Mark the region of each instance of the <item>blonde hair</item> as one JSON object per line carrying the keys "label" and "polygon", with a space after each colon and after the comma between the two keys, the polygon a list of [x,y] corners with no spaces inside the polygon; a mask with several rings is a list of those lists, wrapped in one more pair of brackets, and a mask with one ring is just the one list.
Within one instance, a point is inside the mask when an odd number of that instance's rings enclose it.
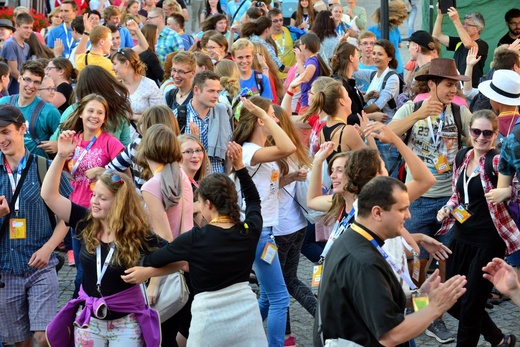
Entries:
{"label": "blonde hair", "polygon": [[234,57],[235,56],[235,52],[236,50],[240,50],[245,48],[249,48],[253,51],[254,51],[254,47],[253,43],[249,40],[244,38],[241,38],[234,42],[231,48],[231,53],[233,56]]}
{"label": "blonde hair", "polygon": [[235,62],[227,59],[223,59],[215,66],[214,72],[220,77],[220,81],[221,85],[229,94],[232,99],[240,92],[240,74],[237,66]]}

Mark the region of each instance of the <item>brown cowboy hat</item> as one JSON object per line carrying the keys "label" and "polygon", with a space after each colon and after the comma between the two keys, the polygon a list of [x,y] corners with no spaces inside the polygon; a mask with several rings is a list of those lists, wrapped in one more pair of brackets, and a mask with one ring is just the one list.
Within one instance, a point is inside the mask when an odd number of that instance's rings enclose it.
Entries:
{"label": "brown cowboy hat", "polygon": [[440,78],[455,80],[460,81],[469,81],[470,77],[464,75],[460,75],[456,67],[454,59],[446,58],[436,58],[431,60],[429,72],[428,74],[420,75],[415,77],[416,80],[421,81],[427,81],[431,79]]}

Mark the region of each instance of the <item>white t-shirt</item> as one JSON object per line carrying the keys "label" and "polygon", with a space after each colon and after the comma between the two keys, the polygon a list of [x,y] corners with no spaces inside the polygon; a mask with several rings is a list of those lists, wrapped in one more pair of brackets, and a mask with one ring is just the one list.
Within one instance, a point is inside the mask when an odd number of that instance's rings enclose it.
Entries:
{"label": "white t-shirt", "polygon": [[[278,225],[273,227],[273,234],[276,236],[282,236],[291,234],[303,228],[308,224],[299,205],[295,200],[296,194],[296,182],[293,182],[280,189],[279,196],[279,221]],[[289,173],[296,171],[296,169],[293,165],[289,165]]]}
{"label": "white t-shirt", "polygon": [[251,161],[256,151],[262,148],[256,144],[247,142],[244,143],[242,148],[243,156],[243,161],[257,188],[261,201],[261,208],[264,227],[272,227],[278,225],[279,205],[279,165],[275,162],[270,162],[258,163],[252,167]]}

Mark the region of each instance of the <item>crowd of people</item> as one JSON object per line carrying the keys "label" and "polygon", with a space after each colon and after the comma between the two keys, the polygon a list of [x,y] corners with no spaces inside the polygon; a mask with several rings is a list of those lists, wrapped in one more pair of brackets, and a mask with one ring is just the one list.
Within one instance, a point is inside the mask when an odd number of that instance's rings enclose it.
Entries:
{"label": "crowd of people", "polygon": [[[441,343],[456,341],[457,346],[476,346],[481,336],[493,346],[516,346],[516,336],[497,327],[484,308],[506,295],[520,304],[519,285],[512,266],[520,267],[520,192],[517,175],[520,171],[520,9],[503,9],[507,30],[492,53],[481,35],[486,26],[485,16],[475,11],[461,16],[456,8],[438,9],[432,33],[414,29],[416,1],[391,0],[389,4],[389,39],[382,38],[381,8],[372,13],[373,26],[368,25],[366,10],[354,0],[300,0],[291,17],[285,19],[279,3],[211,0],[111,1],[57,0],[48,13],[49,27],[33,33],[33,18],[26,7],[16,7],[12,20],[0,19],[0,245],[0,345],[38,346],[296,346],[296,337],[291,330],[290,295],[314,318],[314,346],[415,346],[414,338],[424,332]],[[164,290],[163,283],[171,273],[185,278],[189,296],[174,316],[161,317],[154,307]],[[65,261],[58,251],[65,251],[68,265],[77,267],[72,299],[58,309],[58,271]],[[316,264],[312,281],[320,286],[317,294],[297,276],[300,253]],[[409,61],[403,61],[400,52],[403,41],[398,27],[407,20]],[[458,332],[450,332],[442,319],[446,312],[458,320]],[[446,36],[444,15],[448,16],[458,36]],[[441,57],[441,45],[454,52],[453,58]],[[433,260],[439,269],[426,275]],[[258,294],[251,289],[250,282],[258,283]]]}

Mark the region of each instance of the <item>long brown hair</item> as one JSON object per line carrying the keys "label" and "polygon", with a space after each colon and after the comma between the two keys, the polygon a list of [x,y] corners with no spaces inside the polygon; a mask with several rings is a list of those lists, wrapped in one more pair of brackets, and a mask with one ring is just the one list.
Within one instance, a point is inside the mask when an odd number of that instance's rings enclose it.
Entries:
{"label": "long brown hair", "polygon": [[[151,250],[148,246],[148,241],[154,237],[147,213],[144,208],[140,198],[131,179],[126,175],[122,173],[107,170],[97,178],[97,184],[102,184],[115,196],[111,207],[106,219],[107,226],[109,231],[114,233],[115,252],[114,255],[115,263],[124,268],[128,268],[138,265],[142,255]],[[100,243],[98,234],[103,228],[101,221],[93,217],[90,211],[84,219],[86,225],[79,237],[80,237],[85,245],[87,252],[93,254],[96,248]]]}
{"label": "long brown hair", "polygon": [[301,36],[300,41],[301,44],[305,44],[307,49],[312,53],[317,55],[318,60],[320,69],[320,76],[331,76],[331,71],[328,65],[318,53],[321,44],[320,39],[316,34],[312,33],[308,33]]}
{"label": "long brown hair", "polygon": [[[345,201],[344,197],[340,194],[334,194],[332,199],[332,203],[330,208],[325,215],[323,220],[325,225],[329,225],[337,219],[341,212],[345,207]],[[329,177],[332,173],[332,167],[335,160],[341,158],[346,158],[346,163],[344,167],[345,171],[347,166],[350,160],[352,151],[342,152],[335,154],[328,165],[328,171]],[[342,188],[345,192],[346,186]]]}
{"label": "long brown hair", "polygon": [[103,96],[96,94],[90,94],[81,99],[81,100],[78,104],[78,106],[64,122],[60,126],[61,131],[66,130],[74,130],[77,134],[84,131],[83,123],[83,119],[79,117],[83,114],[88,103],[92,101],[96,101],[102,104],[105,110],[105,118],[100,130],[104,132],[109,132],[109,120],[108,105],[106,100]]}
{"label": "long brown hair", "polygon": [[[273,81],[275,87],[278,100],[282,100],[285,93],[285,88],[279,73],[278,67],[267,50],[264,44],[255,41],[253,42],[254,48],[254,53],[259,53],[263,55],[269,68],[269,79]],[[256,55],[257,54],[253,54],[253,62],[252,66],[254,70],[258,71],[262,71],[262,67]]]}
{"label": "long brown hair", "polygon": [[[303,21],[303,14],[304,16],[303,8],[301,5],[301,0],[298,0],[298,2],[296,14],[295,26],[298,27]],[[309,25],[310,23],[311,25],[314,20],[315,16],[315,12],[312,4],[313,2],[314,1],[310,0],[308,2],[308,9],[307,7],[309,18]]]}
{"label": "long brown hair", "polygon": [[334,117],[337,113],[339,106],[339,99],[344,97],[342,88],[343,86],[341,81],[334,80],[330,82],[326,85],[324,89],[315,94],[310,105],[308,109],[302,117],[304,119],[308,119],[312,115],[320,113],[321,111],[325,112],[328,116]]}
{"label": "long brown hair", "polygon": [[[250,139],[253,134],[258,118],[249,111],[243,106],[240,111],[240,116],[239,121],[233,132],[233,137],[234,141],[241,145],[242,145]],[[272,103],[271,100],[255,95],[250,98],[251,102],[262,109],[267,112]]]}
{"label": "long brown hair", "polygon": [[[278,161],[281,176],[285,176],[289,171],[289,167],[288,160],[291,160],[299,167],[311,168],[311,162],[307,146],[302,145],[302,140],[299,132],[296,128],[291,119],[291,117],[280,105],[273,105],[274,112],[279,121],[279,125],[284,131],[296,146],[296,152],[289,157],[282,159]],[[268,141],[273,144],[274,142],[271,137],[269,137]]]}

